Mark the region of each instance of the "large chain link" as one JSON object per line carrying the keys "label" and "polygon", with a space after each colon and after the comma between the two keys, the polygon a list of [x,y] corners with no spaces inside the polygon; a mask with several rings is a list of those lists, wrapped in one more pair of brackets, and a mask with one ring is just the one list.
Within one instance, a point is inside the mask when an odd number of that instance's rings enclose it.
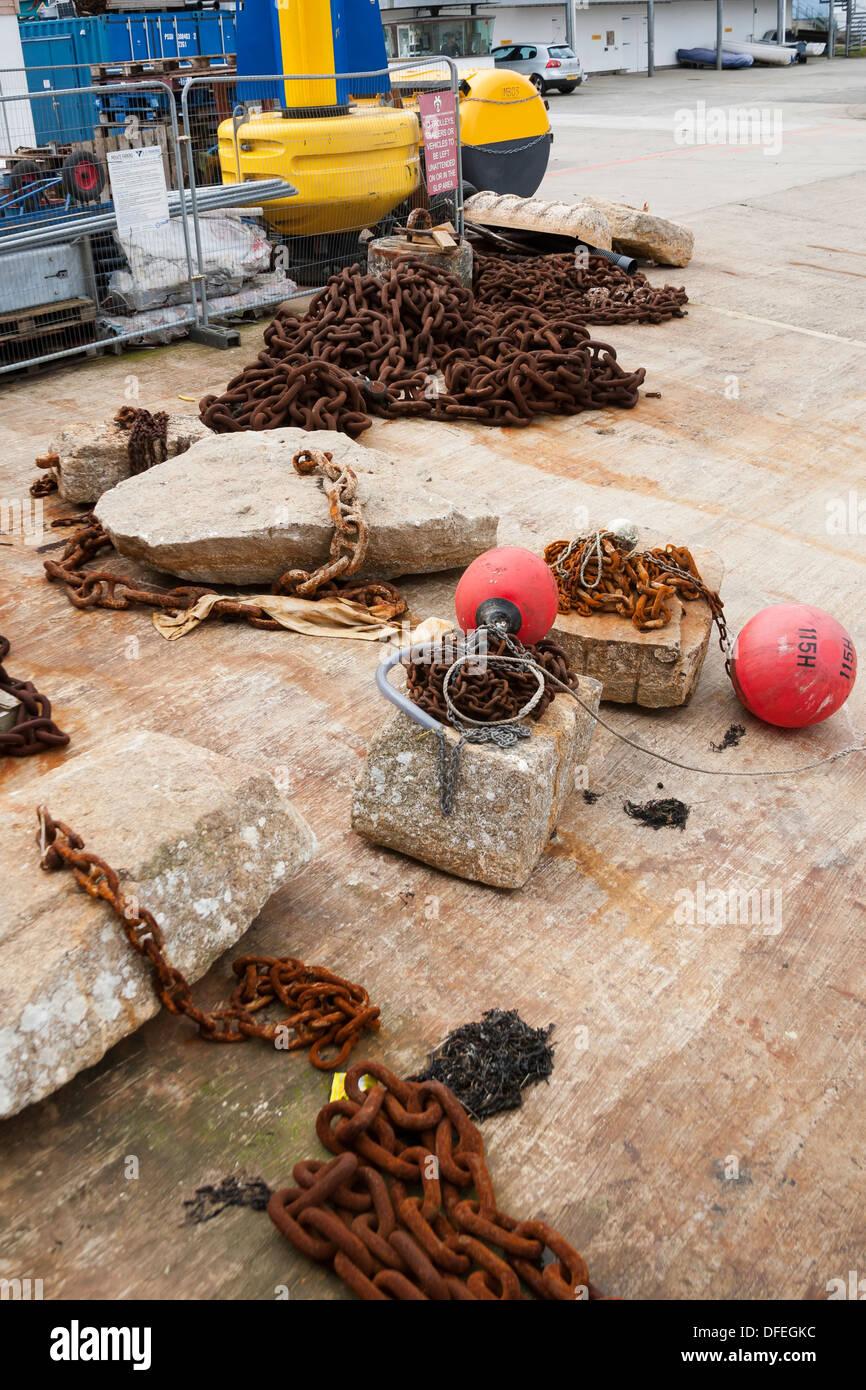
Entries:
{"label": "large chain link", "polygon": [[[155,992],[167,1011],[191,1018],[206,1041],[235,1044],[256,1036],[287,1052],[309,1047],[311,1064],[324,1071],[341,1066],[359,1041],[363,1030],[379,1030],[379,1008],[370,1005],[368,993],[361,987],[319,966],[308,966],[294,958],[243,956],[232,962],[238,981],[227,1008],[203,1011],[194,1004],[189,982],[165,956],[163,932],[150,910],[121,889],[118,875],[105,860],[84,849],[84,840],[43,806],[39,808],[41,867],[47,871],[70,868],[78,886],[92,897],[107,901],[119,919],[129,943],[152,966]],[[289,1010],[288,1016],[274,1023],[258,1023],[254,1015],[276,1001]],[[337,1054],[326,1060],[321,1050],[336,1046]]]}
{"label": "large chain link", "polygon": [[19,702],[13,727],[0,733],[0,756],[22,757],[69,745],[70,736],[62,731],[51,717],[51,704],[48,697],[39,692],[33,683],[11,677],[2,665],[10,650],[10,641],[0,635],[0,690]]}
{"label": "large chain link", "polygon": [[[482,1136],[452,1092],[439,1081],[403,1081],[379,1063],[363,1062],[350,1067],[345,1079],[346,1099],[324,1105],[315,1123],[318,1140],[335,1156],[331,1161],[304,1160],[293,1167],[294,1186],[279,1190],[271,1196],[267,1212],[280,1231],[307,1257],[328,1264],[362,1300],[522,1300],[528,1291],[540,1299],[565,1301],[603,1298],[591,1283],[584,1258],[553,1228],[542,1221],[519,1221],[498,1209],[494,1185],[485,1160]],[[376,1082],[365,1091],[360,1088],[365,1075]]]}

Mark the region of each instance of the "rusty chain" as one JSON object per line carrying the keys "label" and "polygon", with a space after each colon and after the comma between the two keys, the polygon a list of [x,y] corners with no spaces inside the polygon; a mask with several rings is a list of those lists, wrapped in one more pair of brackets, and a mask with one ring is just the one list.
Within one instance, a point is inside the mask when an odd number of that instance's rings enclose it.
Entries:
{"label": "rusty chain", "polygon": [[45,474],[32,483],[29,490],[31,497],[45,497],[58,489],[58,479],[56,475],[60,468],[60,458],[54,452],[34,459],[35,467],[41,469],[57,470]]}
{"label": "rusty chain", "polygon": [[265,330],[265,350],[218,395],[200,401],[201,420],[216,432],[269,429],[292,424],[307,429],[338,429],[355,438],[371,425],[373,415],[392,420],[415,415],[449,422],[465,419],[496,426],[527,426],[539,413],[572,415],[587,409],[635,406],[646,369],[624,372],[609,344],[593,341],[584,326],[567,316],[518,305],[502,309],[489,306],[446,272],[413,256],[399,257],[383,280],[363,273],[357,264],[332,277],[301,319],[283,309]]}
{"label": "rusty chain", "polygon": [[[292,1169],[295,1184],[272,1194],[267,1212],[278,1229],[307,1257],[329,1265],[360,1300],[523,1300],[529,1293],[546,1300],[601,1299],[581,1255],[552,1227],[541,1221],[519,1221],[499,1210],[481,1135],[452,1091],[438,1081],[403,1081],[378,1062],[360,1062],[349,1068],[345,1080],[346,1099],[330,1102],[319,1111],[316,1124],[317,1138],[335,1157],[329,1161],[303,1160]],[[359,1086],[365,1074],[377,1082],[364,1092]]]}
{"label": "rusty chain", "polygon": [[729,647],[722,600],[702,579],[690,551],[672,544],[639,552],[612,532],[602,530],[570,542],[556,541],[545,547],[544,560],[552,570],[559,592],[559,613],[575,612],[583,616],[606,612],[628,617],[639,631],[661,629],[671,621],[670,599],[675,595],[684,602],[705,599],[718,629],[720,645],[727,656]]}
{"label": "rusty chain", "polygon": [[[183,1014],[198,1026],[201,1036],[214,1043],[238,1043],[257,1037],[289,1052],[309,1047],[311,1063],[320,1070],[332,1070],[342,1065],[360,1039],[363,1030],[378,1031],[380,1008],[370,1005],[367,990],[319,966],[308,966],[294,958],[243,956],[232,962],[237,981],[228,1007],[206,1011],[195,1006],[187,979],[165,958],[163,933],[152,913],[121,888],[118,874],[100,857],[84,849],[84,840],[60,820],[55,820],[45,806],[39,806],[41,866],[46,872],[69,867],[78,886],[92,897],[106,901],[119,918],[131,947],[152,966],[155,992],[163,1006],[172,1014]],[[258,1023],[254,1015],[276,1001],[288,1009],[288,1016],[275,1023]],[[337,1054],[328,1061],[322,1055],[322,1048],[337,1047]]]}
{"label": "rusty chain", "polygon": [[[150,588],[141,581],[102,569],[91,570],[86,567],[104,550],[114,551],[113,542],[92,513],[83,518],[84,524],[67,542],[59,560],[49,559],[44,562],[47,580],[64,584],[68,600],[78,609],[95,608],[122,610],[138,605],[169,611],[178,611],[191,608],[204,596],[215,592],[212,588],[186,585],[169,590]],[[406,613],[407,606],[393,585],[384,581],[354,584],[325,583],[317,592],[317,598],[337,597],[359,603],[370,609],[381,605],[388,619],[399,617]],[[213,606],[210,613],[226,621],[241,621],[260,629],[281,630],[281,624],[268,616],[262,608],[223,596]]]}
{"label": "rusty chain", "polygon": [[364,562],[369,539],[369,527],[357,498],[357,475],[347,463],[335,463],[331,453],[309,449],[294,454],[293,465],[297,473],[302,476],[318,472],[324,479],[324,490],[328,500],[331,519],[334,529],[330,549],[330,561],[311,573],[301,569],[288,570],[273,586],[273,593],[295,593],[303,597],[313,596],[327,583],[356,573]]}
{"label": "rusty chain", "polygon": [[641,322],[660,323],[683,316],[688,297],[684,288],[653,287],[641,271],[632,275],[599,257],[590,255],[585,267],[575,263],[574,255],[519,256],[487,253],[475,257],[474,292],[487,305],[494,307],[520,306],[579,324],[607,325]]}
{"label": "rusty chain", "polygon": [[51,704],[49,698],[38,691],[33,683],[11,677],[3,665],[10,650],[10,641],[0,635],[0,690],[20,702],[12,729],[0,732],[0,756],[23,757],[66,746],[71,742],[69,735],[61,731],[51,716]]}
{"label": "rusty chain", "polygon": [[144,408],[124,406],[115,413],[114,420],[117,425],[128,432],[127,453],[131,476],[137,475],[165,461],[168,455],[167,433],[169,415],[163,411],[152,414]]}
{"label": "rusty chain", "polygon": [[[450,681],[448,693],[459,714],[474,722],[497,724],[513,719],[536,693],[537,683],[533,675],[518,668],[504,670],[486,662],[484,653],[479,652],[459,668]],[[458,653],[456,647],[452,655],[449,648],[442,659],[432,662],[405,662],[408,696],[414,703],[444,724],[453,724],[444,687],[446,677]],[[563,648],[548,637],[528,647],[499,638],[488,630],[486,655],[494,659],[517,650],[538,664],[542,670],[556,676],[567,685],[576,687],[578,679]],[[528,716],[537,721],[542,717],[557,693],[553,686],[545,682],[543,693]]]}

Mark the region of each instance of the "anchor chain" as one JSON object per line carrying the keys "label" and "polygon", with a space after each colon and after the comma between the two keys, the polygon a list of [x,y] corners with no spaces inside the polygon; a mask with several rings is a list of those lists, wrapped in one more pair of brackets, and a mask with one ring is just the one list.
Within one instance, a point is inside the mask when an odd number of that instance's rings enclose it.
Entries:
{"label": "anchor chain", "polygon": [[[599,1300],[605,1298],[592,1283],[583,1256],[546,1222],[515,1219],[499,1209],[481,1134],[451,1090],[438,1081],[403,1081],[378,1062],[358,1062],[345,1076],[346,1099],[325,1104],[317,1116],[316,1133],[321,1143],[334,1157],[329,1161],[305,1159],[293,1167],[294,1184],[272,1194],[267,1212],[278,1229],[306,1256],[329,1266],[361,1300],[523,1300],[529,1295],[552,1301]],[[376,1082],[365,1091],[360,1088],[365,1075]]]}
{"label": "anchor chain", "polygon": [[[41,866],[46,871],[70,869],[78,886],[92,897],[106,901],[118,917],[131,947],[152,966],[154,989],[162,1005],[172,1014],[183,1014],[198,1026],[200,1036],[213,1043],[238,1043],[256,1037],[288,1051],[310,1048],[310,1062],[320,1070],[332,1070],[343,1065],[365,1030],[378,1031],[380,1008],[370,1005],[367,990],[319,966],[308,966],[296,958],[244,956],[234,960],[232,968],[238,979],[227,1008],[204,1010],[195,1005],[188,980],[165,956],[163,933],[152,912],[120,887],[119,875],[105,860],[85,849],[82,837],[40,805],[39,811]],[[290,1011],[276,1023],[258,1023],[255,1014],[277,1001]],[[325,1047],[336,1047],[337,1053],[328,1060],[321,1053]]]}

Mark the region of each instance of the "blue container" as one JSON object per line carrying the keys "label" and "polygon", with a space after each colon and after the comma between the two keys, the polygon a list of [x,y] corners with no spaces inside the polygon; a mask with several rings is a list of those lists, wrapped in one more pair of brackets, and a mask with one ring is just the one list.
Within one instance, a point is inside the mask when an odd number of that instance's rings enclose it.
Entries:
{"label": "blue container", "polygon": [[[35,93],[85,87],[91,84],[90,64],[105,61],[105,28],[95,27],[92,18],[83,17],[79,19],[24,22],[19,27],[29,92]],[[34,100],[30,102],[36,141],[40,145],[56,142],[74,142],[92,138],[96,102],[91,94]]]}
{"label": "blue container", "polygon": [[[227,12],[184,11],[147,12],[125,15],[113,13],[62,20],[22,21],[19,26],[29,91],[33,93],[91,86],[90,65],[168,58],[183,59],[201,55],[234,54],[236,47],[234,14]],[[34,101],[30,102],[37,144],[72,143],[92,138],[97,99],[89,94]],[[123,103],[111,103],[119,111]]]}

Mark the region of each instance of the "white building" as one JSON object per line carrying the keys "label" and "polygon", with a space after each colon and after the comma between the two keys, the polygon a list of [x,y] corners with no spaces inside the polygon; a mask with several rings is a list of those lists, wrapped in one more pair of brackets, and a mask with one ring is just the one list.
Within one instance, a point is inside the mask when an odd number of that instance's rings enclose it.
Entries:
{"label": "white building", "polygon": [[[379,0],[390,57],[450,51],[445,45],[456,40],[461,56],[482,56],[493,46],[511,42],[566,42],[568,5],[541,0],[525,0],[521,3],[469,3],[408,5],[398,0]],[[586,72],[622,71],[633,72],[647,71],[647,7],[645,3],[615,3],[611,0],[569,0],[573,7],[574,48]],[[716,0],[655,0],[655,67],[675,66],[679,48],[715,47]],[[759,37],[776,26],[777,0],[724,0],[724,33],[735,42]],[[790,24],[791,0],[786,0],[786,22]]]}

